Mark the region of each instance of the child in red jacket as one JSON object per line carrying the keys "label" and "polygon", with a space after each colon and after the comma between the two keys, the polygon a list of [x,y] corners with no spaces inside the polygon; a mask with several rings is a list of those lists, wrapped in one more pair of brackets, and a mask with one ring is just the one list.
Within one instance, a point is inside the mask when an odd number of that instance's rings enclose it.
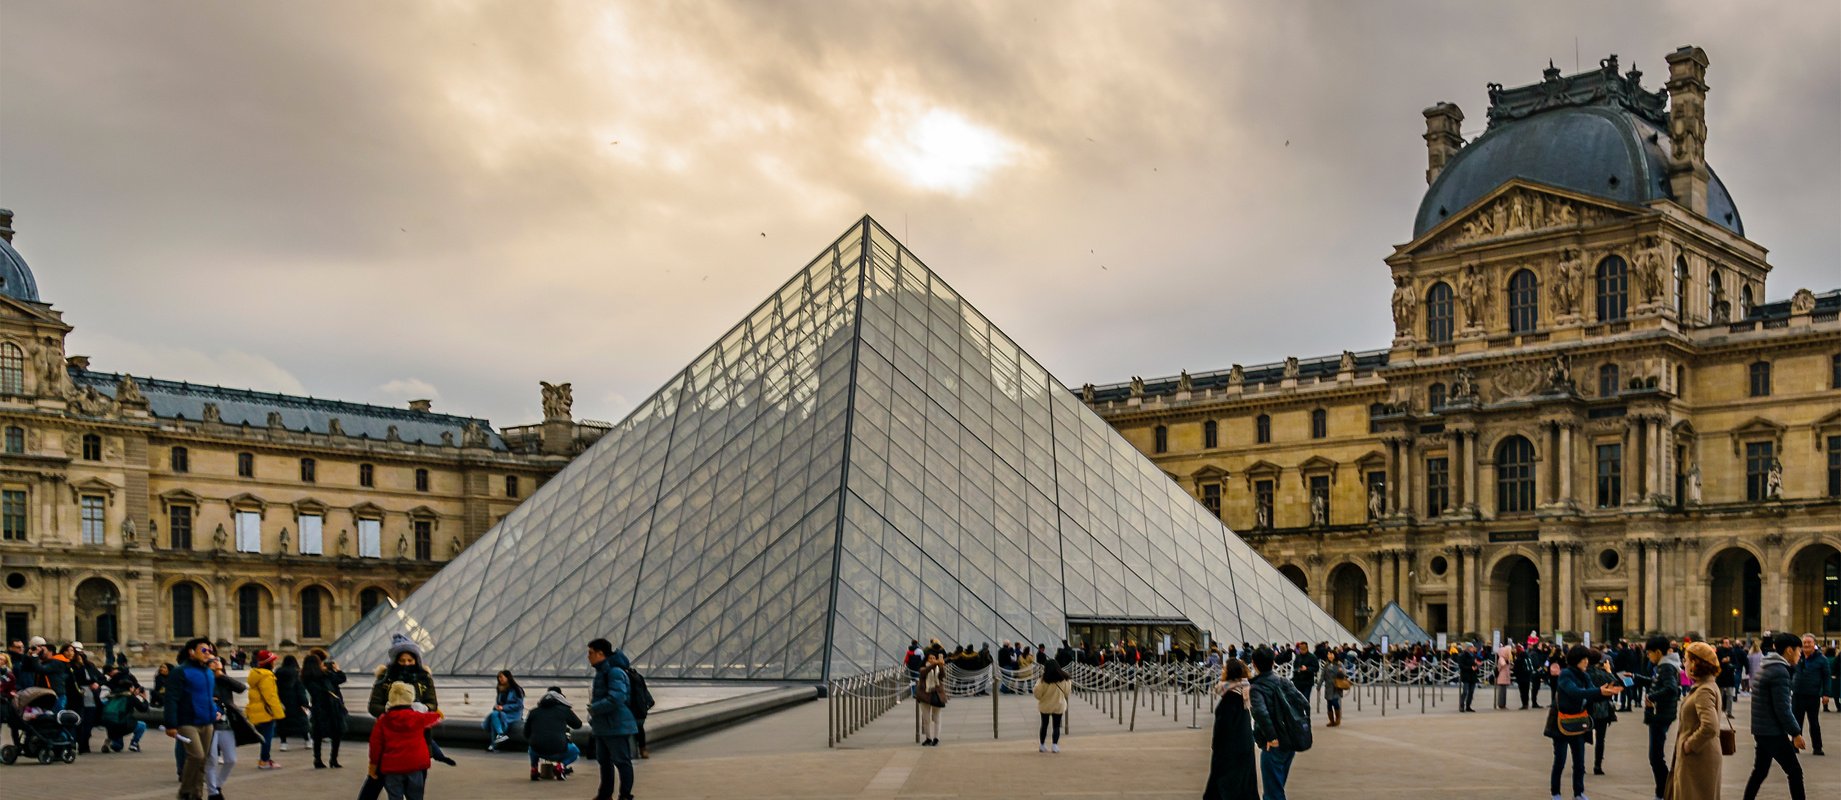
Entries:
{"label": "child in red jacket", "polygon": [[415,689],[409,683],[397,682],[390,685],[386,712],[376,720],[369,738],[370,774],[383,782],[383,787],[390,800],[423,800],[427,773],[432,761],[424,731],[439,723],[443,716],[438,712],[417,711],[412,707],[415,701]]}

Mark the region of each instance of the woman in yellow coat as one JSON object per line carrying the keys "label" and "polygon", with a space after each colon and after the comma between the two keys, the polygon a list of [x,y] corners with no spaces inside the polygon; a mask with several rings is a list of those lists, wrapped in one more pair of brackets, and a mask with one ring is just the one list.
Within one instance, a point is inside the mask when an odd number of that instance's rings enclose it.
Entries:
{"label": "woman in yellow coat", "polygon": [[262,650],[256,654],[255,665],[248,674],[248,697],[246,705],[246,717],[262,736],[258,768],[266,770],[280,767],[271,760],[271,746],[276,730],[276,722],[286,717],[286,711],[279,694],[277,678],[272,670],[278,659],[273,652]]}
{"label": "woman in yellow coat", "polygon": [[1680,704],[1676,754],[1665,792],[1666,800],[1715,800],[1719,797],[1723,755],[1719,743],[1720,692],[1715,683],[1720,672],[1719,659],[1714,647],[1704,642],[1695,642],[1687,646],[1685,669],[1693,680],[1693,688]]}

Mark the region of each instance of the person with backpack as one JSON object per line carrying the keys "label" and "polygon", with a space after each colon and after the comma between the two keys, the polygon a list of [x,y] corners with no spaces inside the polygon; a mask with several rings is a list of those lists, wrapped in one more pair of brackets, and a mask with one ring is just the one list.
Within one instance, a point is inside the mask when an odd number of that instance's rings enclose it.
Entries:
{"label": "person with backpack", "polygon": [[1263,748],[1260,759],[1261,782],[1265,800],[1285,800],[1284,786],[1297,752],[1307,751],[1312,744],[1308,699],[1301,694],[1294,683],[1281,679],[1274,671],[1274,651],[1263,646],[1253,652],[1253,661],[1258,674],[1249,684],[1255,741]]}
{"label": "person with backpack", "polygon": [[629,683],[628,706],[635,720],[636,732],[632,740],[639,759],[650,759],[649,750],[646,743],[645,721],[655,702],[647,687],[645,679],[631,664],[624,652],[616,651],[614,659],[615,667],[626,672]]}
{"label": "person with backpack", "polygon": [[616,661],[627,663],[624,653],[615,650],[608,640],[598,637],[587,644],[588,660],[595,671],[591,690],[590,725],[595,745],[595,756],[600,769],[600,780],[595,800],[615,800],[616,777],[622,800],[633,797],[632,736],[638,730],[629,705],[630,683],[625,670],[616,667]]}
{"label": "person with backpack", "polygon": [[921,717],[923,741],[921,746],[938,746],[940,712],[948,702],[944,675],[945,663],[942,653],[929,652],[918,677],[916,696]]}
{"label": "person with backpack", "polygon": [[124,750],[124,738],[131,738],[126,747],[134,752],[139,752],[141,740],[147,729],[146,723],[134,717],[136,712],[149,712],[150,708],[142,688],[133,683],[131,676],[125,680],[117,678],[110,688],[110,694],[103,704],[100,715],[100,721],[104,728],[106,740],[102,751],[119,753]]}

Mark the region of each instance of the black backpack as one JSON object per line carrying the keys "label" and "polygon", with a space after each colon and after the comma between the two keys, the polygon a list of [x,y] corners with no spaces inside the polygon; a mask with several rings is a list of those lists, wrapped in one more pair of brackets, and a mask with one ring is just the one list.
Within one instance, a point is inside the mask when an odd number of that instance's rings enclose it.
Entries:
{"label": "black backpack", "polygon": [[1270,691],[1268,706],[1277,738],[1282,749],[1298,752],[1308,751],[1313,746],[1309,702],[1289,681],[1275,681]]}
{"label": "black backpack", "polygon": [[628,669],[627,674],[629,678],[629,694],[627,700],[628,708],[636,718],[643,718],[655,704],[654,698],[650,693],[643,677],[636,670]]}

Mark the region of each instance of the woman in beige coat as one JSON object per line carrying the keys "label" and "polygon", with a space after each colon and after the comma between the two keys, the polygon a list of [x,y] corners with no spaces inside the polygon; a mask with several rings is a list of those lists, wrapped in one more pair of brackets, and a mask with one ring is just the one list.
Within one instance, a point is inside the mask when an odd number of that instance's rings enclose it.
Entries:
{"label": "woman in beige coat", "polygon": [[1694,642],[1687,647],[1685,668],[1693,680],[1693,688],[1680,704],[1676,753],[1665,791],[1666,800],[1717,800],[1720,793],[1722,754],[1719,742],[1720,692],[1715,683],[1720,671],[1718,655],[1712,646],[1704,642]]}
{"label": "woman in beige coat", "polygon": [[[1054,659],[1044,659],[1042,673],[1033,690],[1041,717],[1039,736],[1039,752],[1050,752],[1059,753],[1059,739],[1061,734],[1063,717],[1067,711],[1072,682],[1069,676]],[[1052,721],[1053,745],[1048,741]]]}

